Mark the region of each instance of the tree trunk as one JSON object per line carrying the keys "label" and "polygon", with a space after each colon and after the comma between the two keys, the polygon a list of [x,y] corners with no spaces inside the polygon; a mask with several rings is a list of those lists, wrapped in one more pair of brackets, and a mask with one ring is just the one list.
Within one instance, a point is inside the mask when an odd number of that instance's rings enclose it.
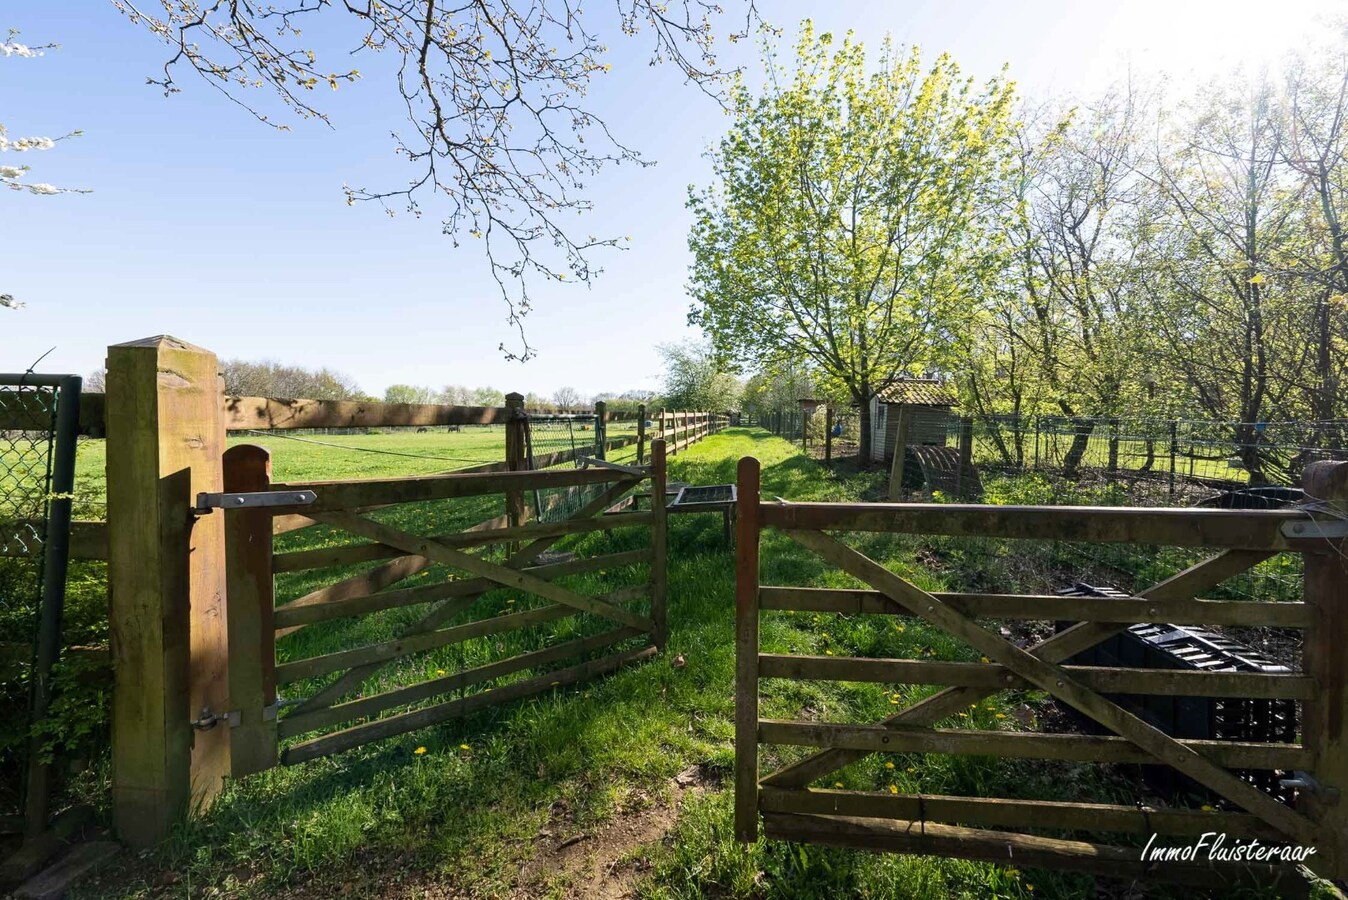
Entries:
{"label": "tree trunk", "polygon": [[869,402],[871,398],[865,391],[853,391],[852,396],[853,400],[859,403],[859,429],[860,427],[858,458],[858,466],[862,468],[870,466],[872,462],[871,454],[873,445],[872,434],[872,417]]}
{"label": "tree trunk", "polygon": [[1064,459],[1063,470],[1064,477],[1071,479],[1077,479],[1080,474],[1080,465],[1088,448],[1089,440],[1095,426],[1094,419],[1076,418],[1073,422],[1074,433],[1072,442]]}

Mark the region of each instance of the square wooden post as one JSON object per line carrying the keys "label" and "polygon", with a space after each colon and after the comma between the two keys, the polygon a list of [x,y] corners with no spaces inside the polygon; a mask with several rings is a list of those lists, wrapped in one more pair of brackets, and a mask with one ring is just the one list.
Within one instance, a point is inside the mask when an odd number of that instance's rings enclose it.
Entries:
{"label": "square wooden post", "polygon": [[167,335],[109,347],[107,362],[107,462],[111,649],[115,677],[112,707],[113,819],[118,836],[132,846],[149,847],[166,838],[174,822],[208,803],[217,794],[230,767],[228,727],[196,731],[189,722],[202,714],[228,712],[228,641],[225,605],[224,521],[220,513],[196,517],[193,512],[197,492],[221,492],[224,439],[222,396],[216,355]]}
{"label": "square wooden post", "polygon": [[759,602],[760,563],[759,559],[761,470],[759,460],[745,456],[738,463],[737,478],[736,605],[735,748],[734,833],[738,841],[754,842],[758,835],[758,754]]}
{"label": "square wooden post", "polygon": [[646,417],[647,413],[645,403],[638,404],[637,419],[637,427],[636,460],[637,465],[644,465],[645,459],[646,429]]}
{"label": "square wooden post", "polygon": [[[506,462],[508,471],[525,471],[528,467],[526,439],[527,417],[524,408],[524,396],[516,391],[505,395],[505,407],[508,411],[506,424],[505,447]],[[524,524],[527,516],[524,494],[518,490],[506,493],[506,513],[509,525],[513,527]]]}
{"label": "square wooden post", "polygon": [[[1323,844],[1309,861],[1314,870],[1334,879],[1348,879],[1348,782],[1348,656],[1342,651],[1348,625],[1348,539],[1319,539],[1307,542],[1304,552],[1304,601],[1313,611],[1312,625],[1304,633],[1303,670],[1315,683],[1312,698],[1303,704],[1302,742],[1315,758],[1315,789],[1298,796],[1298,809],[1302,808],[1322,825]],[[1308,498],[1327,503],[1341,513],[1348,505],[1348,462],[1319,461],[1306,467],[1302,482]]]}
{"label": "square wooden post", "polygon": [[825,437],[825,462],[830,462],[832,457],[832,451],[834,420],[835,415],[833,407],[831,405],[826,408]]}
{"label": "square wooden post", "polygon": [[956,491],[957,499],[964,499],[972,468],[972,455],[974,423],[972,417],[961,417],[960,422],[960,439],[958,449],[958,458],[956,478]]}
{"label": "square wooden post", "polygon": [[595,451],[597,459],[606,459],[606,437],[607,411],[605,401],[595,401],[595,418],[596,446]]}
{"label": "square wooden post", "polygon": [[664,649],[668,637],[667,584],[667,488],[666,443],[662,439],[652,442],[651,453],[652,557],[651,567],[652,617],[657,629],[653,641],[657,647]]}
{"label": "square wooden post", "polygon": [[[267,507],[224,511],[226,538],[228,631],[230,652],[229,679],[230,712],[239,718],[229,722],[231,774],[237,778],[277,766],[277,709],[276,704],[273,555],[273,515]],[[231,492],[265,492],[271,490],[271,461],[269,452],[263,447],[245,444],[229,448],[224,454],[224,490]]]}

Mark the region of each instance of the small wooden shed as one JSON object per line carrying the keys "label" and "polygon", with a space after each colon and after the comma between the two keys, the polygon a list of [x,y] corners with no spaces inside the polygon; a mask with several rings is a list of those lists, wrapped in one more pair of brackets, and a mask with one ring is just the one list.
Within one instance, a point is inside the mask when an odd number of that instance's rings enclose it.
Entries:
{"label": "small wooden shed", "polygon": [[908,445],[945,445],[952,409],[957,403],[956,395],[949,385],[937,379],[900,379],[871,398],[872,460],[887,461],[893,457],[900,412],[905,408],[909,413]]}

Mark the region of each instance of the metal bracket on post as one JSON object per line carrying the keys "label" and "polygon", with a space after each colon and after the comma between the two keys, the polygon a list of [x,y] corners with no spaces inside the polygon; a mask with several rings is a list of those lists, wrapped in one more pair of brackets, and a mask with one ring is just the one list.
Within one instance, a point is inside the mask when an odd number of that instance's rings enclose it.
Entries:
{"label": "metal bracket on post", "polygon": [[1339,519],[1324,521],[1310,520],[1299,522],[1287,522],[1282,525],[1281,532],[1284,537],[1303,539],[1337,539],[1348,538],[1348,520]]}
{"label": "metal bracket on post", "polygon": [[214,509],[240,509],[264,507],[295,506],[305,506],[314,503],[316,499],[316,493],[308,490],[298,491],[275,491],[234,493],[220,492],[214,493],[202,492],[198,494],[194,513],[201,515],[208,514]]}

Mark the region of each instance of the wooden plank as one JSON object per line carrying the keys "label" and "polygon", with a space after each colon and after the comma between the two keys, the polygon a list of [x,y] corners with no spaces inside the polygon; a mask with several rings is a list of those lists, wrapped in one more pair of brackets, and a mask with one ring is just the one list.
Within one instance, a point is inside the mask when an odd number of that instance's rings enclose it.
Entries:
{"label": "wooden plank", "polygon": [[888,487],[888,501],[897,502],[901,500],[903,495],[903,483],[906,453],[911,415],[908,405],[900,405],[898,409],[898,416],[891,469]]}
{"label": "wooden plank", "polygon": [[135,847],[150,847],[162,841],[186,812],[208,802],[220,788],[229,769],[226,729],[194,734],[188,720],[204,707],[227,710],[227,692],[223,515],[192,517],[197,492],[222,490],[221,457],[225,441],[215,355],[166,335],[108,348],[108,465],[110,638],[116,683],[112,700],[113,820],[119,838]]}
{"label": "wooden plank", "polygon": [[[396,559],[382,565],[318,589],[287,604],[287,609],[365,596],[384,589],[424,570],[433,564],[423,557],[401,556]],[[505,525],[505,516],[497,516],[464,530],[473,531]],[[278,633],[278,638],[294,631],[295,626]],[[275,572],[275,555],[272,566]]]}
{"label": "wooden plank", "polygon": [[[1327,858],[1313,866],[1317,872],[1338,879],[1348,878],[1348,803],[1338,797],[1348,790],[1348,655],[1343,647],[1348,625],[1348,541],[1319,541],[1304,555],[1304,601],[1314,610],[1317,624],[1306,632],[1303,653],[1303,668],[1316,684],[1315,697],[1303,706],[1302,731],[1304,743],[1316,754],[1317,764],[1311,771],[1322,788],[1301,794],[1311,815],[1322,825]],[[1303,476],[1303,486],[1309,496],[1342,512],[1348,505],[1348,466],[1340,462],[1317,461],[1308,465]]]}
{"label": "wooden plank", "polygon": [[[1189,597],[1208,590],[1268,558],[1272,554],[1256,551],[1227,551],[1203,561],[1140,593],[1144,598],[1168,601],[1177,598]],[[929,725],[949,717],[986,698],[993,691],[979,688],[947,688],[886,719],[885,725]],[[1029,652],[1051,662],[1057,662],[1077,654],[1124,630],[1125,626],[1105,623],[1082,623],[1050,637],[1030,648]],[[860,759],[864,753],[836,749],[819,752],[782,769],[763,780],[781,787],[802,787]]]}
{"label": "wooden plank", "polygon": [[[878,683],[933,684],[994,689],[1024,689],[1031,686],[1005,666],[995,664],[847,657],[762,654],[759,659],[759,677],[799,680],[833,680]],[[1300,675],[1108,667],[1062,666],[1064,671],[1093,690],[1110,693],[1306,700],[1312,696],[1315,682]]]}
{"label": "wooden plank", "polygon": [[293,764],[341,752],[377,739],[416,730],[464,716],[472,712],[573,684],[615,671],[624,666],[649,658],[658,651],[652,646],[611,655],[493,689],[476,693],[467,697],[380,719],[294,745],[282,752],[283,764]]}
{"label": "wooden plank", "polygon": [[76,882],[121,852],[122,846],[112,840],[82,842],[78,844],[52,866],[29,879],[14,890],[12,897],[16,900],[62,900]]}
{"label": "wooden plank", "polygon": [[313,428],[437,426],[499,423],[506,421],[506,412],[503,408],[326,400],[287,399],[231,396],[224,398],[224,417],[226,429],[230,431]]}
{"label": "wooden plank", "polygon": [[[652,512],[633,512],[608,515],[601,518],[532,523],[519,526],[453,533],[433,536],[429,539],[444,547],[469,548],[498,543],[508,543],[650,525],[654,519]],[[406,555],[406,551],[376,542],[289,552],[277,554],[273,562],[277,573],[347,565]]]}
{"label": "wooden plank", "polygon": [[[1164,601],[1141,597],[1122,598],[1068,597],[1053,595],[1015,595],[933,592],[934,596],[966,615],[993,618],[1124,623],[1168,622],[1173,624],[1262,626],[1292,628],[1310,628],[1313,613],[1305,603],[1175,598]],[[907,609],[875,590],[765,586],[760,590],[762,609],[857,614],[910,615]]]}
{"label": "wooden plank", "polygon": [[1282,835],[1257,818],[1247,814],[1164,807],[921,794],[896,794],[827,789],[785,789],[765,787],[760,794],[763,813],[793,813],[900,819],[942,824],[1125,833],[1147,838],[1154,835],[1200,836],[1208,832],[1226,833],[1229,837],[1279,841]]}
{"label": "wooden plank", "polygon": [[656,626],[653,642],[662,651],[666,645],[669,631],[668,616],[668,567],[667,560],[668,526],[667,468],[666,445],[662,439],[652,442],[651,451],[652,526],[650,535],[652,560],[651,571],[651,617]]}
{"label": "wooden plank", "polygon": [[1072,678],[1062,668],[1029,653],[990,631],[846,545],[819,532],[790,532],[792,539],[910,608],[915,614],[1013,671],[1017,675],[1137,745],[1160,762],[1173,767],[1284,832],[1289,837],[1302,844],[1314,844],[1319,830],[1313,821],[1285,805],[1124,708]]}
{"label": "wooden plank", "polygon": [[1198,508],[1062,507],[997,506],[968,504],[917,504],[788,503],[779,501],[762,505],[763,526],[791,530],[854,531],[1133,544],[1280,551],[1294,547],[1279,531],[1284,523],[1309,521],[1309,515],[1301,510],[1229,510]]}
{"label": "wooden plank", "polygon": [[[383,663],[373,663],[352,669],[297,707],[293,714],[304,713],[329,705],[362,685]],[[401,632],[403,636],[431,631],[451,620],[474,601],[476,597],[454,598],[438,604],[417,621]],[[581,508],[572,518],[582,518],[598,514],[630,490],[631,484],[623,482],[611,486]],[[506,560],[506,566],[522,568],[529,567],[560,538],[546,538],[532,542]]]}
{"label": "wooden plank", "polygon": [[[508,492],[623,482],[634,485],[640,480],[609,470],[593,468],[561,470],[436,475],[386,479],[299,482],[276,485],[274,489],[290,491],[311,490],[317,494],[316,502],[303,508],[304,515],[317,519],[316,513],[347,510],[357,508],[448,499]],[[287,511],[287,507],[275,507],[274,510]]]}
{"label": "wooden plank", "polygon": [[[339,597],[303,604],[298,600],[276,609],[275,618],[279,636],[309,624],[427,602],[478,594],[498,588],[496,583],[484,578],[470,578],[398,590]],[[650,550],[640,549],[631,551],[540,566],[527,567],[522,571],[549,580],[571,575],[648,563],[652,558]]]}
{"label": "wooden plank", "polygon": [[[274,597],[272,566],[272,521],[267,508],[224,511],[226,548],[229,712],[238,712],[238,722],[229,726],[231,776],[238,778],[274,767],[277,763]],[[264,492],[270,489],[271,463],[270,453],[262,447],[245,444],[231,447],[223,453],[224,490],[231,492]]]}
{"label": "wooden plank", "polygon": [[644,633],[635,629],[620,628],[593,636],[574,640],[437,678],[303,714],[285,717],[280,724],[280,736],[287,738],[328,727],[353,719],[376,715],[385,711],[463,689],[513,673],[550,664],[592,652]]}
{"label": "wooden plank", "polygon": [[[23,392],[8,395],[4,404],[0,404],[0,431],[46,431],[51,421],[50,395],[40,396],[35,393]],[[106,396],[101,392],[80,392],[78,435],[100,438],[106,435]]]}
{"label": "wooden plank", "polygon": [[739,459],[737,470],[737,513],[735,630],[735,817],[734,826],[736,840],[754,842],[758,835],[758,700],[759,619],[758,600],[760,561],[759,509],[761,486],[760,462],[751,456]]}
{"label": "wooden plank", "polygon": [[615,622],[654,632],[654,624],[650,619],[599,599],[574,592],[520,571],[448,547],[431,540],[408,534],[392,527],[347,513],[322,513],[322,520],[383,544],[395,546],[407,553],[424,557],[492,580],[502,585],[524,591],[567,606],[607,618]]}
{"label": "wooden plank", "polygon": [[409,636],[282,663],[277,666],[277,684],[284,685],[374,663],[380,663],[485,636],[522,629],[576,615],[575,609],[557,604],[519,612],[496,616],[441,630],[422,632]]}
{"label": "wooden plank", "polygon": [[[569,605],[556,604],[488,618],[441,630],[426,631],[386,641],[284,663],[277,666],[276,680],[282,685],[343,670],[378,663],[458,643],[475,638],[524,628],[557,620],[578,614],[578,610]],[[648,591],[648,585],[631,585],[603,594],[602,599],[607,603],[622,603],[645,597]],[[638,629],[648,633],[650,628]]]}
{"label": "wooden plank", "polygon": [[[1130,739],[1112,735],[1053,734],[930,728],[922,726],[861,725],[819,722],[803,722],[765,719],[758,722],[758,737],[762,743],[809,747],[826,747],[887,753],[916,752],[1067,761],[1146,764],[1157,762],[1155,755],[1135,745]],[[1191,752],[1200,752],[1220,765],[1232,768],[1303,769],[1312,762],[1312,754],[1301,745],[1207,740],[1184,740],[1176,742]]]}
{"label": "wooden plank", "polygon": [[912,821],[774,813],[764,817],[765,833],[771,838],[873,850],[989,861],[1019,868],[1043,868],[1082,872],[1142,883],[1169,882],[1211,889],[1220,878],[1242,885],[1275,886],[1281,897],[1305,897],[1309,888],[1292,865],[1209,862],[1200,855],[1200,862],[1143,862],[1139,848],[1110,846],[1071,840]]}

